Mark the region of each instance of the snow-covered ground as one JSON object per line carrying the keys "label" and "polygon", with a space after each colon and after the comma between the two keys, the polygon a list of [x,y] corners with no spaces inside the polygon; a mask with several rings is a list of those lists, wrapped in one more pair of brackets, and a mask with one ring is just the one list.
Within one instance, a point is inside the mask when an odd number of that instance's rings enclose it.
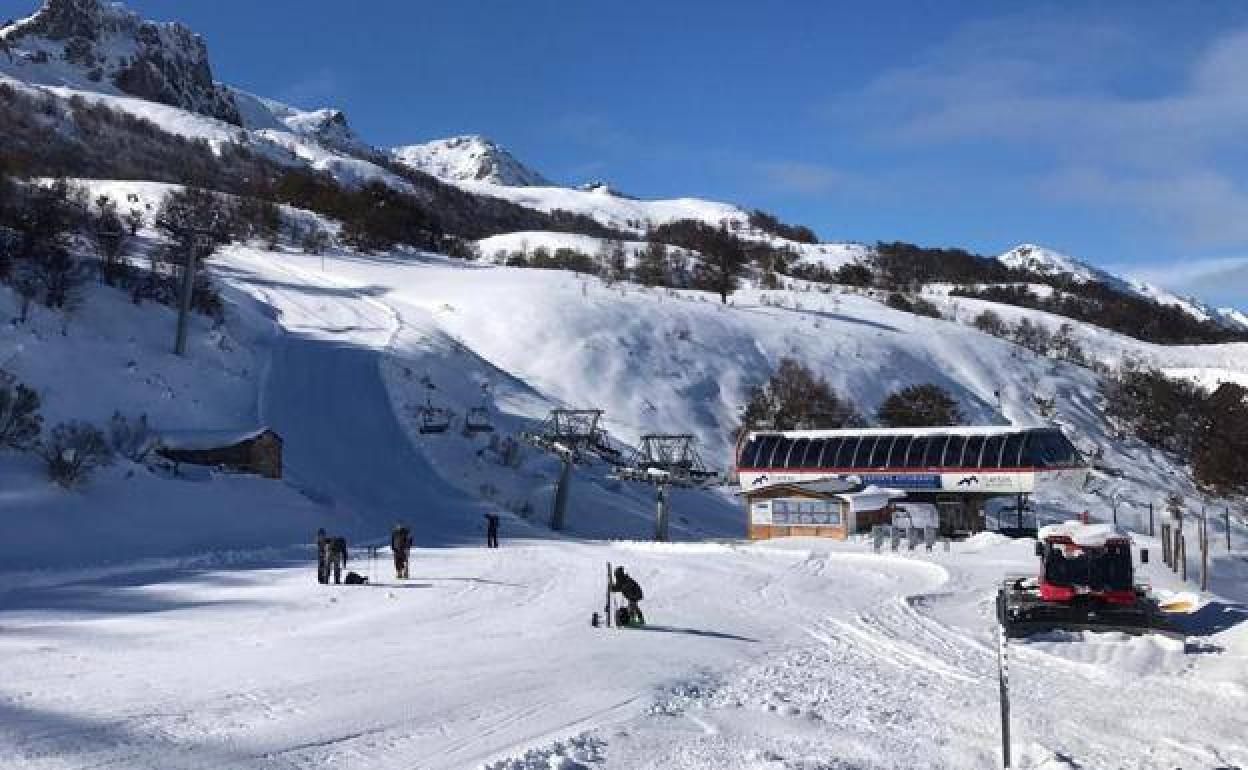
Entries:
{"label": "snow-covered ground", "polygon": [[[309,549],[138,563],[123,568],[8,578],[0,592],[0,649],[7,664],[0,695],[0,764],[7,768],[478,768],[893,768],[998,766],[997,672],[991,593],[1002,571],[1030,567],[1030,545],[982,536],[944,551],[872,555],[866,545],[790,540],[760,545],[554,542],[510,539],[502,547],[417,549],[409,581],[394,582],[383,554],[374,566],[358,550],[351,566],[377,580],[365,587],[315,585]],[[1104,634],[1056,634],[1010,645],[1014,756],[1018,767],[1235,767],[1248,762],[1242,714],[1248,695],[1248,632],[1243,605],[1213,596],[1187,622],[1189,642]],[[625,564],[646,589],[647,630],[590,628],[589,613],[602,609],[605,563]],[[1146,576],[1164,586],[1174,579],[1154,568]]]}

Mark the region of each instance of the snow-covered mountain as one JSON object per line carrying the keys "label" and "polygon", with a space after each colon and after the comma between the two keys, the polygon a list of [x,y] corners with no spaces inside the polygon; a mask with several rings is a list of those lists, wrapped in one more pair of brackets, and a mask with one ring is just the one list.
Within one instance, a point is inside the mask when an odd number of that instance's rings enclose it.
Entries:
{"label": "snow-covered mountain", "polygon": [[1095,267],[1079,259],[1036,244],[1024,243],[998,256],[997,260],[1008,267],[1056,278],[1065,278],[1078,284],[1101,283],[1122,292],[1135,295],[1164,305],[1175,306],[1194,318],[1204,321],[1213,321],[1233,329],[1248,330],[1248,316],[1232,308],[1214,308],[1190,297],[1186,297],[1138,279],[1124,278]]}
{"label": "snow-covered mountain", "polygon": [[100,0],[48,0],[32,15],[0,30],[0,37],[10,56],[0,59],[0,67],[27,81],[55,85],[75,85],[91,90],[110,87],[121,93],[215,117],[228,123],[241,124],[241,117],[230,90],[214,82],[206,45],[201,37],[179,22],[149,22],[120,4]]}
{"label": "snow-covered mountain", "polygon": [[476,181],[505,186],[551,186],[550,182],[539,173],[520,162],[507,150],[488,138],[476,135],[468,135],[397,147],[392,150],[393,156],[402,163],[412,168],[451,182]]}
{"label": "snow-covered mountain", "polygon": [[349,125],[345,112],[335,108],[323,108],[312,110],[303,110],[270,99],[260,99],[263,106],[289,130],[302,136],[312,139],[329,148],[355,155],[370,155],[377,152],[360,138]]}

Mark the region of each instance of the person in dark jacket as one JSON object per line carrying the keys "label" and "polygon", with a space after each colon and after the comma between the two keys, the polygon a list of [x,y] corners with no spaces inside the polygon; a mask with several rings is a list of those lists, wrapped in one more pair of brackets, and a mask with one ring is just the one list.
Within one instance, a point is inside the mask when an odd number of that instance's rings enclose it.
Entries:
{"label": "person in dark jacket", "polygon": [[485,516],[487,527],[486,533],[487,539],[487,548],[499,548],[498,539],[500,516],[496,513],[487,513]]}
{"label": "person in dark jacket", "polygon": [[317,532],[316,538],[318,567],[317,576],[318,583],[323,584],[328,583],[329,573],[329,551],[330,539],[324,528],[319,528]]}
{"label": "person in dark jacket", "polygon": [[391,534],[391,545],[397,579],[407,579],[409,575],[409,554],[412,543],[410,530],[400,522],[396,522]]}
{"label": "person in dark jacket", "polygon": [[610,590],[621,594],[627,602],[627,610],[630,622],[640,625],[645,625],[645,620],[639,605],[643,597],[643,593],[641,587],[632,577],[627,574],[622,566],[616,566],[614,573],[614,580],[610,586]]}
{"label": "person in dark jacket", "polygon": [[348,560],[347,543],[344,537],[334,537],[329,539],[328,552],[327,581],[328,583],[328,572],[332,569],[333,576],[335,584],[341,584],[341,573]]}

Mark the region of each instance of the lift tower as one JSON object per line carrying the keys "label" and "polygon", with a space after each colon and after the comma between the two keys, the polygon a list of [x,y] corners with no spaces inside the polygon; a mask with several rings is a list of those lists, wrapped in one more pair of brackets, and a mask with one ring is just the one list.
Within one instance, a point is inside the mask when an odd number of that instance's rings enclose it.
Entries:
{"label": "lift tower", "polygon": [[614,478],[653,484],[656,488],[656,541],[669,541],[670,487],[698,487],[707,485],[718,478],[718,474],[705,466],[697,451],[694,437],[690,434],[648,434],[641,437],[641,444],[625,464],[616,467],[612,474]]}
{"label": "lift tower", "polygon": [[556,454],[563,462],[551,513],[550,526],[554,531],[562,531],[565,525],[572,466],[589,455],[615,455],[598,425],[604,410],[596,409],[554,409],[537,432],[521,434],[525,441],[539,448]]}

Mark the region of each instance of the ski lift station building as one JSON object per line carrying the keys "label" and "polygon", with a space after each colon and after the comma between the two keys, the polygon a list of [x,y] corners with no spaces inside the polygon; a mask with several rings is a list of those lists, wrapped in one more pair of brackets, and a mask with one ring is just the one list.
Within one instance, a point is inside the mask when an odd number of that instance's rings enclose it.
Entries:
{"label": "ski lift station building", "polygon": [[[767,491],[779,484],[799,485],[831,479],[854,477],[863,484],[904,491],[907,500],[934,504],[939,512],[941,534],[954,536],[984,530],[984,502],[995,497],[1026,498],[1041,484],[1062,481],[1082,484],[1087,468],[1078,451],[1057,427],[963,426],[931,428],[816,430],[800,431],[752,431],[740,443],[736,460],[737,475],[750,512],[752,534],[756,514],[762,522],[767,512],[762,508],[754,509],[754,502],[770,498],[771,523],[778,503],[787,510],[789,503]],[[819,524],[813,530],[799,518],[799,524],[788,524],[791,534],[821,534]]]}
{"label": "ski lift station building", "polygon": [[745,493],[749,515],[748,535],[753,540],[790,536],[815,536],[846,540],[851,534],[870,531],[874,525],[891,523],[893,513],[893,501],[907,496],[904,491],[873,486],[863,486],[859,481],[842,478],[829,478],[815,481],[799,482],[781,482],[762,486]]}

